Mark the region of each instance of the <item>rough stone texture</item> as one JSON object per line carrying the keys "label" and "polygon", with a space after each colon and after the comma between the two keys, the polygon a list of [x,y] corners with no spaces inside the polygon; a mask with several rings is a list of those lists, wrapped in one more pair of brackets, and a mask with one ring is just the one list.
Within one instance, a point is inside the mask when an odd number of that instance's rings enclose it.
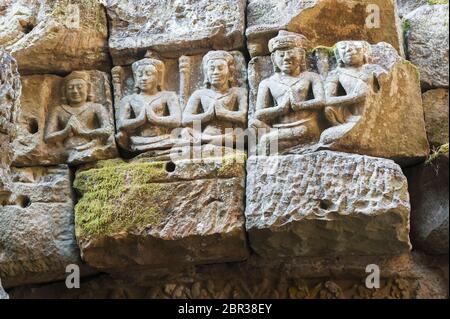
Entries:
{"label": "rough stone texture", "polygon": [[105,71],[109,70],[109,56],[107,44],[108,33],[106,15],[103,7],[95,0],[7,0],[0,7],[0,45],[6,48],[18,61],[21,73],[41,73],[64,72],[82,69],[99,69]]}
{"label": "rough stone texture", "polygon": [[449,160],[448,155],[442,155],[429,163],[410,168],[404,171],[409,181],[409,189],[411,196],[411,238],[413,246],[429,254],[448,254],[449,250],[449,188],[448,184],[449,178]]}
{"label": "rough stone texture", "polygon": [[76,232],[83,259],[92,267],[114,271],[144,267],[163,268],[185,263],[210,263],[236,261],[244,260],[248,256],[244,223],[244,192],[245,170],[242,158],[237,157],[241,162],[235,162],[233,157],[199,161],[153,162],[143,159],[130,163],[121,163],[116,161],[100,163],[100,167],[79,172],[73,185],[82,196],[76,207]]}
{"label": "rough stone texture", "polygon": [[[428,156],[429,147],[426,135],[418,71],[412,64],[400,57],[392,47],[384,42],[371,47],[371,54],[368,59],[373,65],[374,85],[364,104],[361,118],[355,123],[325,128],[318,143],[309,147],[290,150],[291,153],[303,153],[321,149],[326,149],[392,159],[402,165],[408,165],[424,159]],[[270,57],[254,57],[248,66],[250,94],[249,123],[254,117],[258,88],[262,80],[273,74],[273,65]],[[329,48],[322,48],[310,54],[310,70],[316,70],[325,78],[335,67],[336,62]]]}
{"label": "rough stone texture", "polygon": [[[12,157],[12,150],[10,144],[15,137],[17,128],[16,126],[20,108],[21,82],[16,61],[12,56],[0,49],[0,151],[0,169],[5,168],[10,164]],[[2,172],[0,171],[0,188],[2,185]]]}
{"label": "rough stone texture", "polygon": [[5,287],[38,282],[47,282],[64,278],[66,265],[80,262],[78,249],[75,240],[73,216],[73,205],[71,193],[69,170],[65,166],[46,168],[38,167],[17,169],[13,168],[11,172],[12,183],[8,192],[0,192],[0,252],[0,276]]}
{"label": "rough stone texture", "polygon": [[422,6],[428,3],[428,0],[396,0],[398,9],[398,13],[400,17],[402,17],[408,14],[421,6]]}
{"label": "rough stone texture", "polygon": [[9,296],[3,288],[2,286],[1,279],[0,280],[0,300],[3,299],[9,299]]}
{"label": "rough stone texture", "polygon": [[249,235],[250,245],[257,254],[265,257],[347,255],[370,255],[397,254],[407,251],[411,248],[409,240],[409,219],[410,207],[407,181],[398,165],[388,160],[348,154],[323,151],[317,153],[299,156],[250,157],[247,163],[247,189],[246,226]]}
{"label": "rough stone texture", "polygon": [[[445,273],[445,268],[448,268],[448,258],[426,256],[415,253],[394,257],[377,256],[369,257],[343,257],[337,258],[319,257],[315,258],[263,259],[253,255],[247,262],[191,267],[163,275],[157,272],[147,273],[127,273],[120,277],[105,275],[83,281],[80,289],[67,290],[63,282],[43,286],[21,287],[10,289],[11,298],[154,298],[215,299],[219,298],[246,299],[275,299],[279,298],[300,299],[342,299],[346,298],[359,299],[425,299],[448,298],[448,278]],[[368,264],[376,264],[380,266],[382,276],[379,289],[370,290],[365,287],[364,282],[367,275],[365,269]]]}
{"label": "rough stone texture", "polygon": [[448,89],[437,89],[435,90],[429,90],[422,95],[425,118],[426,129],[429,142],[432,147],[439,147],[449,142],[449,93]]}
{"label": "rough stone texture", "polygon": [[437,88],[449,88],[449,7],[447,3],[446,5],[425,5],[415,10],[404,17],[404,23],[407,27],[407,36],[406,40],[409,60],[419,68],[422,86],[424,89]]}
{"label": "rough stone texture", "polygon": [[106,0],[106,6],[110,22],[110,32],[109,45],[114,64],[119,65],[129,64],[137,58],[141,58],[147,49],[153,49],[167,56],[177,56],[213,49],[231,50],[241,48],[244,44],[245,12],[246,0],[199,0],[195,1],[185,0]]}
{"label": "rough stone texture", "polygon": [[[325,45],[329,47],[342,40],[365,40],[371,43],[386,42],[392,44],[403,56],[402,34],[394,0],[353,0],[347,1],[325,0],[310,0],[306,1],[288,0],[250,0],[247,9],[247,21],[248,26],[246,33],[248,40],[248,49],[252,57],[268,54],[267,43],[279,30],[286,30],[303,34],[312,42],[313,46]],[[371,15],[365,11],[370,9],[369,5],[377,5],[380,10],[380,28],[366,28],[366,19]]]}
{"label": "rough stone texture", "polygon": [[113,158],[117,155],[117,151],[114,139],[114,131],[113,126],[114,120],[112,100],[109,77],[106,73],[98,71],[87,71],[91,82],[90,86],[94,97],[92,102],[100,104],[107,109],[109,116],[107,120],[111,128],[110,139],[104,147],[100,147],[93,151],[88,153],[72,162],[70,153],[65,147],[63,143],[49,143],[45,141],[50,116],[55,112],[61,112],[57,107],[68,103],[63,101],[62,95],[64,83],[64,78],[56,75],[31,75],[22,77],[23,85],[23,90],[21,99],[22,111],[18,121],[19,125],[18,137],[14,142],[14,165],[19,166],[50,165],[63,164],[69,162],[75,164],[96,160]]}

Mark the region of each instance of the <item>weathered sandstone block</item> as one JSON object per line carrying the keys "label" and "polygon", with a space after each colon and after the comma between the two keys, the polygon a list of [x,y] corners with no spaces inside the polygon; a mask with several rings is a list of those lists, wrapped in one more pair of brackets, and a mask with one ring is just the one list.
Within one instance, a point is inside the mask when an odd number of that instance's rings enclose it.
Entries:
{"label": "weathered sandstone block", "polygon": [[419,68],[422,86],[424,89],[437,88],[449,88],[449,8],[448,4],[443,5],[424,5],[415,10],[404,17],[404,24],[407,29],[407,35],[406,40],[409,60]]}
{"label": "weathered sandstone block", "polygon": [[411,247],[409,240],[409,218],[410,208],[407,181],[398,165],[389,160],[325,151],[311,154],[261,157],[250,157],[247,163],[247,190],[246,225],[251,247],[257,254],[267,257],[345,255],[383,255],[398,254],[408,251]]}
{"label": "weathered sandstone block", "polygon": [[46,0],[42,1],[34,0],[7,0],[4,4],[0,6],[0,45],[9,50],[17,60],[22,73],[39,73],[68,72],[81,69],[99,69],[105,71],[109,69],[109,56],[107,42],[108,35],[106,13],[98,0]]}
{"label": "weathered sandstone block", "polygon": [[364,40],[370,43],[386,42],[390,44],[403,55],[402,34],[394,0],[352,0],[348,1],[324,0],[310,0],[306,1],[290,0],[250,0],[247,9],[248,26],[246,33],[248,40],[248,48],[252,57],[268,54],[267,42],[280,30],[285,30],[300,33],[309,38],[314,46],[322,45],[331,46],[342,40]]}
{"label": "weathered sandstone block", "polygon": [[11,170],[11,182],[9,189],[0,189],[0,276],[3,280],[4,285],[17,285],[58,280],[64,278],[67,264],[79,264],[80,260],[75,238],[73,216],[73,204],[70,183],[70,174],[68,168],[64,166],[47,168],[36,167]]}
{"label": "weathered sandstone block", "polygon": [[425,118],[426,129],[429,142],[431,146],[436,147],[449,143],[449,93],[448,89],[437,89],[435,90],[429,90],[422,95]]}
{"label": "weathered sandstone block", "polygon": [[183,0],[172,1],[168,0],[106,0],[106,6],[110,22],[110,31],[109,46],[115,65],[121,65],[130,64],[145,53],[149,49],[156,50],[166,56],[179,56],[183,54],[190,54],[211,49],[231,50],[241,48],[244,44],[245,12],[246,0],[199,0],[195,1]]}
{"label": "weathered sandstone block", "polygon": [[410,195],[411,193],[411,239],[414,247],[418,248],[428,254],[448,254],[449,250],[449,161],[448,154],[440,156],[428,163],[409,168],[404,172],[408,176]]}
{"label": "weathered sandstone block", "polygon": [[234,157],[196,161],[162,162],[151,162],[142,159],[126,163],[117,160],[101,162],[97,168],[78,172],[73,186],[82,196],[76,206],[76,233],[84,261],[89,265],[98,269],[114,271],[141,267],[160,268],[174,267],[183,264],[197,264],[245,260],[247,253],[244,219],[244,194],[245,172],[243,161],[236,163]]}
{"label": "weathered sandstone block", "polygon": [[[429,148],[426,134],[418,71],[412,64],[400,57],[391,45],[384,43],[370,46],[366,41],[340,41],[332,48],[319,47],[312,51],[308,51],[309,41],[300,35],[293,33],[280,32],[278,36],[271,40],[272,57],[257,57],[252,59],[249,65],[250,104],[249,109],[249,125],[258,128],[263,127],[274,131],[259,139],[260,154],[265,155],[271,141],[278,138],[278,154],[299,154],[326,149],[392,159],[403,165],[420,161],[428,156]],[[278,57],[285,52],[296,52],[305,52],[299,55],[297,61],[300,72],[296,75],[290,74],[288,69],[284,70],[283,58]],[[298,44],[293,42],[286,49],[288,39],[297,39]],[[295,68],[289,67],[293,73]]]}
{"label": "weathered sandstone block", "polygon": [[114,135],[114,122],[111,90],[109,77],[106,73],[98,71],[76,71],[63,78],[56,75],[35,75],[23,77],[22,113],[19,119],[19,130],[18,137],[14,143],[14,164],[18,166],[51,165],[67,163],[75,165],[96,160],[114,158],[117,154]]}

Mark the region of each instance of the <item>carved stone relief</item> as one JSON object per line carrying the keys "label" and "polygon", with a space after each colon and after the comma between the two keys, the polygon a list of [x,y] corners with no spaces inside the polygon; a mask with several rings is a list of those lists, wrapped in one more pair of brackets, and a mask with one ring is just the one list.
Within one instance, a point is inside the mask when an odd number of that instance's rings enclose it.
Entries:
{"label": "carved stone relief", "polygon": [[[205,55],[183,56],[178,59],[161,59],[154,53],[149,51],[146,58],[136,61],[131,67],[116,67],[112,70],[114,86],[116,111],[117,141],[121,147],[132,154],[147,153],[144,155],[167,160],[173,150],[185,146],[209,144],[218,146],[235,142],[236,136],[227,133],[225,129],[232,129],[238,127],[244,130],[246,126],[247,103],[246,74],[245,60],[240,52],[212,51]],[[202,122],[196,130],[195,121]]]}
{"label": "carved stone relief", "polygon": [[[339,42],[332,48],[318,47],[309,51],[307,45],[295,41],[307,43],[307,39],[300,35],[280,30],[280,34],[268,43],[273,57],[255,57],[249,64],[250,102],[249,121],[253,127],[265,127],[270,131],[259,139],[261,155],[274,153],[267,148],[271,141],[279,140],[277,154],[301,154],[326,149],[394,159],[402,164],[410,164],[425,158],[429,150],[424,123],[420,87],[416,69],[400,57],[391,46],[385,43],[370,46],[368,43],[360,41],[347,41]],[[283,49],[277,50],[277,43],[281,43]],[[291,68],[296,70],[296,76],[292,76]],[[284,92],[298,90],[295,94]],[[392,90],[396,90],[399,94],[392,94]]]}
{"label": "carved stone relief", "polygon": [[35,75],[23,77],[24,88],[22,98],[23,111],[19,121],[20,130],[18,138],[15,142],[15,155],[14,164],[20,166],[45,165],[52,165],[66,163],[75,165],[102,159],[114,158],[117,154],[114,136],[114,126],[112,100],[109,77],[104,73],[99,71],[75,71],[64,78],[54,75]]}

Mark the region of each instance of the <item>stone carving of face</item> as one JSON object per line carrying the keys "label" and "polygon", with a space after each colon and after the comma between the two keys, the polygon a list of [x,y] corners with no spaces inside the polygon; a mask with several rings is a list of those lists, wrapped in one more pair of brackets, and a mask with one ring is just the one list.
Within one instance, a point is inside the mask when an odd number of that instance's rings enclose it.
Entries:
{"label": "stone carving of face", "polygon": [[148,93],[153,92],[157,89],[158,83],[158,72],[156,68],[152,65],[142,65],[137,69],[136,74],[136,80],[138,88],[143,92]]}
{"label": "stone carving of face", "polygon": [[71,106],[75,106],[84,104],[87,100],[88,96],[88,85],[85,80],[81,79],[70,79],[66,85],[66,96],[67,100]]}
{"label": "stone carving of face", "polygon": [[274,62],[283,74],[290,75],[296,75],[300,70],[302,59],[302,50],[298,48],[291,48],[289,49],[279,49],[274,52]]}
{"label": "stone carving of face", "polygon": [[365,49],[363,45],[357,43],[345,42],[337,44],[337,48],[340,59],[346,66],[351,66],[355,67],[362,66],[365,62]]}
{"label": "stone carving of face", "polygon": [[228,64],[226,60],[222,59],[213,59],[208,62],[207,67],[207,76],[212,86],[221,88],[229,84],[230,72]]}

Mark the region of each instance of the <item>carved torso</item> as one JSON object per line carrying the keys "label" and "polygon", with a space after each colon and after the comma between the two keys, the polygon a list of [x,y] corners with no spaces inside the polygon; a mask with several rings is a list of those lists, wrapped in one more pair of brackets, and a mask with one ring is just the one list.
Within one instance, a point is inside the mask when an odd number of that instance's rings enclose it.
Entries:
{"label": "carved torso", "polygon": [[[273,99],[275,106],[279,105],[289,99],[293,102],[300,102],[308,100],[312,84],[312,76],[318,76],[310,72],[303,72],[299,77],[283,76],[285,75],[276,74],[263,82],[268,88]],[[308,121],[317,120],[318,112],[313,110],[297,111],[293,112],[292,108],[289,113],[272,120],[273,126],[279,128],[296,126]]]}
{"label": "carved torso", "polygon": [[[239,103],[242,95],[246,96],[247,94],[245,89],[234,87],[224,94],[208,89],[199,90],[194,93],[200,100],[200,106],[202,111],[206,112],[212,108],[216,108],[216,106],[220,104],[225,110],[236,112],[241,109]],[[244,128],[244,125],[235,122],[227,121],[213,117],[215,118],[206,123],[202,123],[202,133],[210,135],[220,135],[225,134],[225,129],[234,129],[238,127]],[[245,114],[243,114],[244,118]]]}
{"label": "carved torso", "polygon": [[[82,106],[74,108],[68,105],[61,105],[56,107],[53,111],[57,116],[58,130],[62,130],[67,127],[69,121],[73,121],[81,129],[88,131],[96,129],[100,127],[100,119],[98,118],[98,114],[103,106],[97,103],[87,102]],[[64,140],[64,145],[68,148],[76,148],[89,143],[94,139],[85,136],[81,136],[74,134],[72,134]]]}

